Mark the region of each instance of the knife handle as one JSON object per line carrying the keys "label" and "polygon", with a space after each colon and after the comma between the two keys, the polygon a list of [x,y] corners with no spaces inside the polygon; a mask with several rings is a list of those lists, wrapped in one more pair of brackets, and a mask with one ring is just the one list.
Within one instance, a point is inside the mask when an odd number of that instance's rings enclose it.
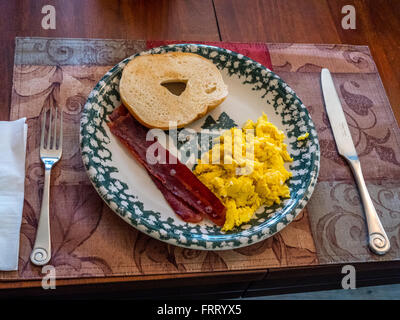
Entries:
{"label": "knife handle", "polygon": [[349,164],[352,170],[354,176],[357,183],[365,213],[368,228],[369,246],[372,251],[377,254],[382,255],[389,251],[390,247],[390,242],[378,216],[368,191],[364,180],[359,159],[356,157],[345,157]]}

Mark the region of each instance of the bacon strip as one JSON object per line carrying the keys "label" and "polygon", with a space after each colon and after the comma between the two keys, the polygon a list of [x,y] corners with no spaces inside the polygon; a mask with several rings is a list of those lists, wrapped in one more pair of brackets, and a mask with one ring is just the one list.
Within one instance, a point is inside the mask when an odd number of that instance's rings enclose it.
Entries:
{"label": "bacon strip", "polygon": [[192,208],[183,202],[172,193],[157,179],[149,173],[149,174],[153,181],[161,192],[166,200],[177,215],[181,217],[184,221],[188,222],[197,223],[203,220],[203,216],[201,213],[197,212]]}
{"label": "bacon strip", "polygon": [[[222,203],[192,172],[188,167],[183,164],[167,150],[162,147],[158,142],[146,141],[146,137],[148,130],[129,114],[125,107],[121,104],[110,116],[111,121],[108,124],[112,133],[118,137],[122,141],[138,161],[145,167],[155,183],[176,213],[186,221],[199,219],[196,215],[205,215],[217,225],[222,226],[225,221],[225,215],[226,209]],[[158,144],[156,149],[165,151],[166,159],[170,160],[163,164],[158,162],[154,164],[147,163],[146,154],[147,148],[154,144]]]}

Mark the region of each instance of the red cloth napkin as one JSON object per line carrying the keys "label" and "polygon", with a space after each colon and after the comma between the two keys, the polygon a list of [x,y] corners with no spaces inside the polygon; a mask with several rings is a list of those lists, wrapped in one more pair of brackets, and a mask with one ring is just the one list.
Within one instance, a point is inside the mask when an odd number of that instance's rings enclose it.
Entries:
{"label": "red cloth napkin", "polygon": [[190,43],[205,44],[219,47],[240,53],[260,63],[268,68],[272,71],[272,65],[270,55],[267,44],[263,43],[241,43],[229,42],[191,41],[172,41],[169,40],[165,41],[147,41],[146,44],[147,50],[156,47],[163,46],[171,44],[184,43]]}

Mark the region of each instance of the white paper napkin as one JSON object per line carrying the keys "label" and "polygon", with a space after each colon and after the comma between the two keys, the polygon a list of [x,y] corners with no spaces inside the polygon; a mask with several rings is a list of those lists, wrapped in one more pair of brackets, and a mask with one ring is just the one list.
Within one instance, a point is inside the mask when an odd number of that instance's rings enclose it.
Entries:
{"label": "white paper napkin", "polygon": [[22,118],[15,121],[0,121],[0,270],[9,271],[18,269],[18,258],[19,248],[20,230],[24,197],[25,164],[26,150],[27,129],[26,118]]}

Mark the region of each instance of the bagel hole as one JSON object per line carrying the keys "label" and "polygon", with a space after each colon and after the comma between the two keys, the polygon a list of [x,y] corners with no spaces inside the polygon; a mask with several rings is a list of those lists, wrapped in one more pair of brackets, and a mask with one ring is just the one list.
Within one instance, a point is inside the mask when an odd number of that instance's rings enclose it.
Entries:
{"label": "bagel hole", "polygon": [[185,90],[187,85],[187,81],[189,80],[184,80],[180,81],[166,81],[161,83],[161,85],[168,89],[171,93],[177,96],[180,96]]}

